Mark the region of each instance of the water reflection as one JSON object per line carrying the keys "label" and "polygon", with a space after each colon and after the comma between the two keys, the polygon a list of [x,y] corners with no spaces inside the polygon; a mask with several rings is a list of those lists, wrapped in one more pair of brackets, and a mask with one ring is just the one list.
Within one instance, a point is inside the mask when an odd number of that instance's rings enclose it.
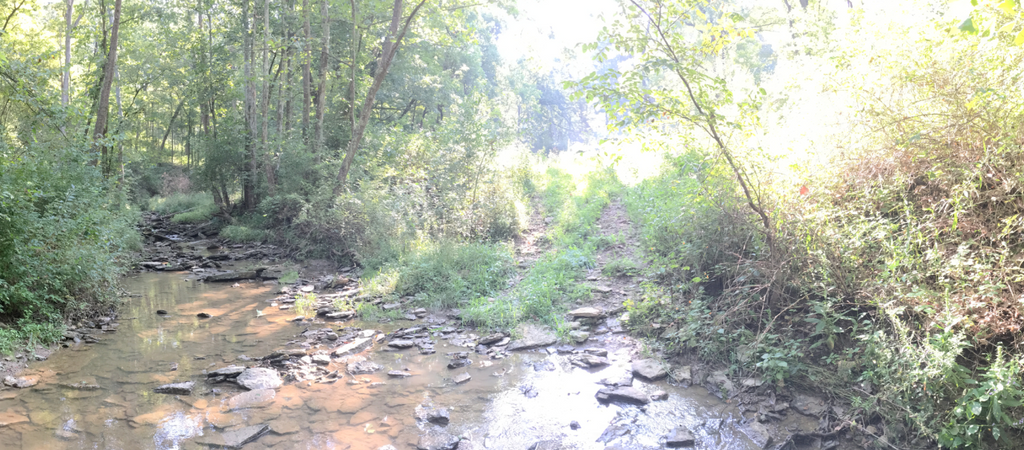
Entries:
{"label": "water reflection", "polygon": [[[437,353],[423,356],[414,349],[388,352],[380,348],[361,354],[385,368],[375,374],[345,376],[333,383],[289,383],[257,401],[239,396],[244,390],[230,383],[206,384],[204,372],[234,364],[251,365],[239,356],[257,357],[269,354],[306,331],[332,325],[293,323],[294,313],[268,306],[276,287],[252,282],[233,289],[230,285],[197,283],[173,274],[150,273],[127,280],[129,290],[143,296],[127,299],[117,333],[101,333],[99,344],[57,352],[50,360],[31,366],[29,375],[41,377],[36,388],[0,393],[0,448],[25,449],[197,449],[220,442],[252,425],[269,425],[269,432],[243,448],[371,449],[390,444],[400,448],[413,448],[421,435],[437,425],[416,422],[412,411],[423,402],[450,409],[451,421],[445,431],[493,449],[521,449],[543,439],[561,440],[568,448],[605,449],[606,443],[598,442],[612,426],[625,431],[608,442],[628,448],[659,448],[659,440],[679,424],[693,431],[701,448],[754,448],[746,437],[722,425],[736,421],[720,401],[699,388],[684,390],[663,384],[633,383],[647,393],[661,388],[670,392],[670,400],[652,403],[643,410],[634,406],[600,405],[595,397],[601,379],[628,371],[629,355],[625,348],[608,354],[613,365],[597,372],[573,367],[566,358],[538,353],[517,354],[499,361],[472,354],[473,366],[449,371],[445,353],[469,350],[436,338]],[[153,394],[158,385],[196,380],[193,396]],[[344,373],[346,361],[333,360],[325,369]],[[387,378],[390,370],[408,370],[410,378]],[[380,324],[348,323],[334,325],[382,329]],[[459,372],[472,376],[463,385],[452,382]],[[545,359],[554,363],[536,371],[532,363]],[[607,336],[606,348],[614,349],[617,337]],[[208,319],[196,319],[199,311],[213,315]],[[570,421],[578,421],[580,429],[570,429]],[[155,314],[157,309],[167,310],[166,317]]]}

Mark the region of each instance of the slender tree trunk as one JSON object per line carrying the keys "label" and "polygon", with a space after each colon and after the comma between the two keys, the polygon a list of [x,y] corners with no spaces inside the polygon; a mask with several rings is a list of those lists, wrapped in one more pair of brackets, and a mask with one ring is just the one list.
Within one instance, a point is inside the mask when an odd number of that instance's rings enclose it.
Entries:
{"label": "slender tree trunk", "polygon": [[[115,96],[118,112],[118,122],[117,131],[119,135],[125,122],[122,101],[122,96],[119,70],[115,70],[115,76],[117,83],[115,90]],[[118,164],[119,168],[118,172],[119,182],[119,186],[124,187],[124,180],[123,147],[123,140],[119,140],[117,145],[118,149]]]}
{"label": "slender tree trunk", "polygon": [[[66,24],[64,44],[64,64],[62,76],[62,106],[67,107],[70,102],[70,91],[71,43],[71,38],[73,31],[77,26],[88,6],[88,0],[85,5],[76,18],[72,21],[74,0],[66,0],[66,12],[65,16]],[[63,124],[61,129],[64,130]]]}
{"label": "slender tree trunk", "polygon": [[348,112],[350,129],[350,133],[354,133],[356,125],[356,92],[357,62],[361,36],[358,32],[357,20],[358,12],[356,0],[350,0],[351,5],[352,23],[352,31],[350,61],[350,74],[348,98]]}
{"label": "slender tree trunk", "polygon": [[172,131],[174,123],[176,119],[183,107],[185,103],[185,98],[179,101],[178,105],[175,109],[170,120],[167,128],[163,136],[159,149],[161,154],[164,151],[167,140]]}
{"label": "slender tree trunk", "polygon": [[[269,73],[270,69],[269,50],[270,43],[269,6],[270,0],[264,0],[263,21],[264,32],[263,47],[262,91],[261,106],[262,125],[261,144],[261,150],[265,158],[269,158],[271,153],[269,147],[269,102],[270,92]],[[275,180],[272,164],[266,163],[265,168],[268,190],[271,196],[275,194]]]}
{"label": "slender tree trunk", "polygon": [[311,99],[311,72],[310,68],[311,52],[310,54],[311,42],[310,13],[308,0],[303,0],[303,10],[304,20],[303,24],[305,41],[304,41],[302,58],[303,62],[303,90],[302,127],[302,137],[308,141],[309,122]]}
{"label": "slender tree trunk", "polygon": [[323,34],[322,51],[320,59],[319,71],[319,77],[316,100],[316,115],[315,134],[313,146],[313,152],[317,154],[316,159],[318,163],[321,158],[320,154],[323,144],[323,126],[325,105],[327,86],[327,77],[329,64],[330,32],[330,25],[328,4],[328,0],[323,0],[321,8]]}
{"label": "slender tree trunk", "polygon": [[338,174],[333,192],[335,196],[339,195],[344,187],[353,159],[362,139],[371,114],[376,95],[388,71],[401,42],[408,30],[411,23],[426,0],[420,0],[406,20],[400,33],[396,34],[402,16],[403,0],[394,0],[393,14],[388,33],[382,46],[382,51],[375,76],[364,101],[359,120],[354,129],[346,150],[346,154]]}
{"label": "slender tree trunk", "polygon": [[249,0],[243,0],[242,28],[243,32],[243,48],[244,58],[243,69],[245,81],[244,116],[246,124],[246,148],[247,170],[243,178],[243,208],[247,211],[254,209],[256,204],[255,189],[257,174],[256,141],[257,137],[256,96],[253,75],[254,54],[253,35],[249,20]]}
{"label": "slender tree trunk", "polygon": [[113,21],[108,55],[104,69],[102,82],[97,107],[96,121],[93,134],[94,150],[102,150],[105,156],[107,146],[102,141],[105,136],[107,125],[109,110],[109,98],[113,77],[117,62],[118,33],[120,20],[121,8],[121,0],[115,0]]}

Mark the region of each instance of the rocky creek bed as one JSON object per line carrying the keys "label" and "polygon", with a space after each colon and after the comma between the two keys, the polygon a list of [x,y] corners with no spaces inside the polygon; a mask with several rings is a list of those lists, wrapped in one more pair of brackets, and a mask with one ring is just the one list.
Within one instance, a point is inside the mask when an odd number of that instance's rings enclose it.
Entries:
{"label": "rocky creek bed", "polygon": [[[65,334],[64,350],[31,365],[18,376],[7,377],[0,393],[0,448],[136,448],[485,449],[650,449],[670,447],[758,449],[821,449],[849,447],[840,434],[828,431],[841,412],[822,399],[802,394],[781,394],[757,378],[732,379],[724,373],[671,365],[641,356],[638,343],[622,332],[617,311],[584,306],[570,313],[574,329],[567,344],[542,325],[523,325],[512,336],[463,328],[456,311],[430,312],[401,301],[382,305],[402,318],[392,323],[361,322],[353,310],[334,306],[381,301],[362,295],[355,280],[359,271],[348,269],[282,286],[279,249],[262,245],[230,247],[207,239],[187,241],[166,230],[150,230],[149,252],[138,273],[125,281],[130,294],[119,314],[81,323]],[[296,314],[294,299],[309,295],[317,300],[305,314]]]}

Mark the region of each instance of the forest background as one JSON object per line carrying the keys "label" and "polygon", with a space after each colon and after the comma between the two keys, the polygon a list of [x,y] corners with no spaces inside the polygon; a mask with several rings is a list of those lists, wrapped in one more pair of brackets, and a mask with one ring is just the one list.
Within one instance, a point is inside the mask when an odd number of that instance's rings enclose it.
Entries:
{"label": "forest background", "polygon": [[[116,286],[142,242],[136,228],[142,210],[209,228],[231,242],[273,242],[299,259],[321,258],[363,267],[365,287],[379,296],[413,296],[429,307],[460,307],[467,323],[507,330],[524,321],[542,321],[566,331],[563,311],[592,293],[578,282],[598,249],[618,243],[599,239],[593,226],[603,206],[623,201],[638,232],[642,261],[621,261],[612,275],[641,275],[644,294],[628,302],[630,326],[660,352],[693,354],[738,374],[757,374],[778,385],[811,385],[851,404],[861,425],[871,425],[882,447],[995,446],[1020,439],[1024,265],[1023,16],[1020,1],[633,0],[575,3],[575,15],[541,20],[549,30],[524,29],[520,23],[546,12],[537,2],[424,0],[159,0],[0,0],[0,348],[58,339],[66,322],[116,304]],[[509,245],[537,209],[552,219],[551,252],[522,275]],[[587,43],[565,48],[557,24],[576,20],[595,25]],[[534,53],[515,43],[529,35]]]}

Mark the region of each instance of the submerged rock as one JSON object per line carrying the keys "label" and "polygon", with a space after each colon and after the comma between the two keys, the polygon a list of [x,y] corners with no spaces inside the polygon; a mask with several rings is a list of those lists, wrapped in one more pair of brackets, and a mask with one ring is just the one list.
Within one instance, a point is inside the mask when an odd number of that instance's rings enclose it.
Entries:
{"label": "submerged rock", "polygon": [[382,369],[382,366],[371,361],[366,360],[347,364],[347,371],[351,374],[355,375],[362,374],[369,374],[377,371]]}
{"label": "submerged rock", "polygon": [[667,436],[665,446],[671,448],[675,448],[693,446],[695,445],[695,436],[688,430],[681,426],[677,426],[672,433]]}
{"label": "submerged rock", "polygon": [[353,340],[352,342],[345,344],[332,351],[332,355],[336,357],[340,357],[358,353],[372,346],[373,342],[372,337],[362,337]]}
{"label": "submerged rock", "polygon": [[38,383],[38,379],[32,378],[15,377],[11,376],[8,376],[4,378],[3,382],[5,385],[22,389],[32,387]]}
{"label": "submerged rock", "polygon": [[415,408],[415,413],[414,415],[417,420],[432,423],[443,426],[448,425],[450,420],[449,411],[445,408],[438,408],[426,405],[420,405]]}
{"label": "submerged rock", "polygon": [[195,384],[194,380],[187,382],[168,384],[155,388],[153,393],[176,395],[191,395]]}
{"label": "submerged rock", "polygon": [[824,399],[804,394],[796,394],[791,403],[791,407],[802,414],[815,417],[820,417],[827,411],[827,405]]}
{"label": "submerged rock", "polygon": [[276,370],[265,368],[254,368],[247,369],[237,376],[236,381],[239,385],[251,390],[268,389],[274,389],[280,387],[283,383]]}
{"label": "submerged rock", "polygon": [[424,434],[420,436],[417,445],[417,450],[454,450],[459,443],[459,438],[442,429],[436,428],[430,428]]}
{"label": "submerged rock", "polygon": [[265,424],[243,427],[233,431],[228,431],[206,435],[196,440],[197,443],[208,446],[215,447],[223,447],[233,449],[241,448],[246,444],[253,442],[265,434],[269,431],[269,426]]}
{"label": "submerged rock", "polygon": [[457,384],[461,384],[466,382],[470,380],[471,376],[467,373],[462,373],[453,377],[453,381]]}

